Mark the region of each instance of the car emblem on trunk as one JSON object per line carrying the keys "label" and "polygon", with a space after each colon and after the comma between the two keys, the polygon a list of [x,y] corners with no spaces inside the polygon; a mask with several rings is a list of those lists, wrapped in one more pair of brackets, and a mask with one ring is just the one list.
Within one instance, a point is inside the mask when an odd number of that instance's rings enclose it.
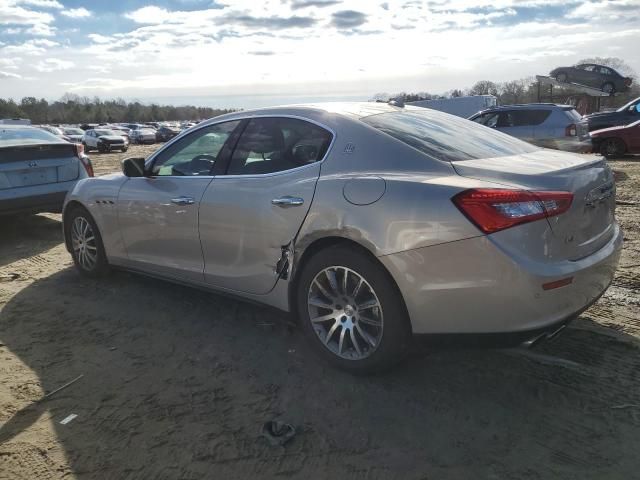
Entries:
{"label": "car emblem on trunk", "polygon": [[34,168],[32,167],[37,167],[38,165],[39,164],[35,161],[30,161],[28,164],[28,166]]}
{"label": "car emblem on trunk", "polygon": [[590,191],[585,198],[585,205],[589,207],[593,207],[611,197],[615,194],[615,187],[613,181],[609,181],[598,187]]}

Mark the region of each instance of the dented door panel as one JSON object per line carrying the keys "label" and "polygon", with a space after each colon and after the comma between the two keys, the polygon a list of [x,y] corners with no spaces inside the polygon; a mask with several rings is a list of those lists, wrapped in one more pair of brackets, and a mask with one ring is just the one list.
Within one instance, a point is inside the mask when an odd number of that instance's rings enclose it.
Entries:
{"label": "dented door panel", "polygon": [[265,294],[272,290],[281,273],[287,270],[286,259],[287,249],[298,232],[309,210],[320,171],[320,162],[288,171],[258,175],[233,175],[216,177],[205,192],[200,208],[200,236],[205,262],[205,281],[213,286],[254,294]]}

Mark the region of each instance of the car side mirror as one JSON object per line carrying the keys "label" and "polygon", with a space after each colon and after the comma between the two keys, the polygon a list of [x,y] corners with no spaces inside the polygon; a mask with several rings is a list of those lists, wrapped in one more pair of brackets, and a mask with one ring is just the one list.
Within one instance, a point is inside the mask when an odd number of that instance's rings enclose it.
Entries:
{"label": "car side mirror", "polygon": [[145,177],[145,159],[141,157],[133,157],[131,158],[127,158],[122,161],[122,171],[125,176],[133,178],[134,177]]}

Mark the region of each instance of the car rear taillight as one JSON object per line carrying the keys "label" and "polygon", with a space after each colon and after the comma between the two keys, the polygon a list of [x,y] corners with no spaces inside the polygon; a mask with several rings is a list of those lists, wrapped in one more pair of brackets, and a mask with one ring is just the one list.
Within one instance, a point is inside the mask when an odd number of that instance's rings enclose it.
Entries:
{"label": "car rear taillight", "polygon": [[569,209],[573,199],[573,194],[569,192],[549,191],[540,191],[534,192],[522,190],[494,189],[470,189],[457,194],[452,200],[465,216],[483,232],[489,234],[518,225],[561,214]]}
{"label": "car rear taillight", "polygon": [[632,78],[628,77],[626,77],[624,81],[626,87],[630,86],[632,83]]}
{"label": "car rear taillight", "polygon": [[76,155],[79,159],[86,171],[89,177],[94,177],[94,172],[92,164],[90,158],[84,154],[84,145],[80,144],[74,144],[75,152]]}
{"label": "car rear taillight", "polygon": [[577,134],[577,128],[575,124],[571,124],[567,126],[565,130],[565,136],[576,136]]}

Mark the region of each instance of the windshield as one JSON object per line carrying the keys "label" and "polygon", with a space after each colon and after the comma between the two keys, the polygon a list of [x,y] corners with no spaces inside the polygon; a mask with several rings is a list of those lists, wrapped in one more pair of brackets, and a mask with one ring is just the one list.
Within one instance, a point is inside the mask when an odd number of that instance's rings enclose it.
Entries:
{"label": "windshield", "polygon": [[112,130],[102,129],[98,130],[95,130],[95,133],[99,136],[116,136],[121,135],[120,133]]}
{"label": "windshield", "polygon": [[627,110],[632,106],[636,105],[640,105],[640,97],[639,97],[635,99],[626,104],[618,109],[617,112],[622,112]]}
{"label": "windshield", "polygon": [[69,135],[84,135],[84,131],[82,129],[78,128],[65,128],[64,130],[64,134]]}
{"label": "windshield", "polygon": [[469,120],[428,109],[423,111],[409,110],[399,112],[379,114],[360,119],[365,123],[389,135],[433,158],[446,161],[457,161],[507,156],[532,152],[540,149],[532,145]]}
{"label": "windshield", "polygon": [[4,145],[48,143],[67,143],[58,137],[46,131],[36,128],[0,128],[0,145]]}

